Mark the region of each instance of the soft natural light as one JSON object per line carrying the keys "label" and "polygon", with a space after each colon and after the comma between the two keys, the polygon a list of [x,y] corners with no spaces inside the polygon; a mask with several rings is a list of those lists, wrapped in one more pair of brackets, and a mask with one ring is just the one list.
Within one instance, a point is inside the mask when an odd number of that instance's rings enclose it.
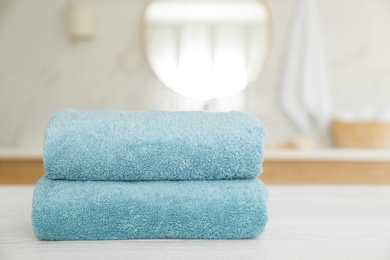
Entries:
{"label": "soft natural light", "polygon": [[[146,14],[147,30],[147,51],[149,62],[153,70],[163,83],[176,92],[187,97],[200,100],[221,99],[231,96],[245,89],[249,81],[254,79],[257,74],[263,58],[264,40],[265,29],[263,24],[266,14],[264,7],[256,1],[217,1],[213,2],[193,1],[163,1],[152,2]],[[252,62],[254,54],[261,62],[256,64]]]}
{"label": "soft natural light", "polygon": [[213,0],[215,1],[209,0],[205,1],[199,0],[195,1],[185,0],[161,0],[152,3],[148,9],[147,14],[151,23],[163,23],[170,22],[174,23],[181,22],[211,22],[215,23],[222,22],[242,22],[240,23],[259,21],[263,21],[267,19],[267,13],[265,7],[255,0]]}

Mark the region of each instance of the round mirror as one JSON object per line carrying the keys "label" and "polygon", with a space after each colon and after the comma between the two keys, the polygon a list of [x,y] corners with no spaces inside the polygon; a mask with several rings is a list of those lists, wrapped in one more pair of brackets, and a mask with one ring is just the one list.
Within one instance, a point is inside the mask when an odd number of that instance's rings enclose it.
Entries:
{"label": "round mirror", "polygon": [[253,0],[152,0],[147,6],[144,16],[144,47],[147,60],[152,70],[165,85],[183,96],[199,100],[222,99],[233,95],[243,90],[248,84],[257,78],[269,53],[271,33],[270,16],[267,6],[263,1]]}

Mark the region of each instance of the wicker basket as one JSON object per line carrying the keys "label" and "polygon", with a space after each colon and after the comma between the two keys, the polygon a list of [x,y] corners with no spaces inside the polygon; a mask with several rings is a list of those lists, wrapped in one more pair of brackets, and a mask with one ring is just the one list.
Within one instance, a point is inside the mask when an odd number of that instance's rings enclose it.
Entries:
{"label": "wicker basket", "polygon": [[332,129],[334,142],[337,147],[364,148],[388,148],[390,144],[390,123],[369,122],[365,123],[348,123],[335,121],[332,125]]}

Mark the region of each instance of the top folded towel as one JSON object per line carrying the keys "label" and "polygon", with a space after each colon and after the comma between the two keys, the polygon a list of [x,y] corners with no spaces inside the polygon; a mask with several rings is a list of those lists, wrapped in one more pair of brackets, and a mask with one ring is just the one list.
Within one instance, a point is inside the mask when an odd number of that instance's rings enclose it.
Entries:
{"label": "top folded towel", "polygon": [[266,134],[258,119],[248,114],[240,112],[205,112],[201,111],[185,112],[152,111],[140,112],[116,111],[88,111],[62,110],[57,112],[49,123],[46,130],[44,149],[44,163],[47,176],[52,179],[133,181],[146,180],[201,180],[244,179],[255,178],[262,170],[263,151]]}

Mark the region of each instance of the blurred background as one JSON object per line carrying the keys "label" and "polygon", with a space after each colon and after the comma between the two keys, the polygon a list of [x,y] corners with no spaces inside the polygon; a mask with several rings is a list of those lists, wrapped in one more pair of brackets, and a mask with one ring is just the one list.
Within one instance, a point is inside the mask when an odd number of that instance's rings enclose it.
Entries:
{"label": "blurred background", "polygon": [[388,99],[390,92],[390,2],[386,0],[163,0],[73,1],[69,0],[0,0],[0,183],[33,183],[43,174],[42,159],[43,138],[46,125],[57,110],[65,108],[84,110],[170,110],[245,111],[257,116],[268,131],[263,179],[267,183],[329,183],[390,184],[390,104]]}

